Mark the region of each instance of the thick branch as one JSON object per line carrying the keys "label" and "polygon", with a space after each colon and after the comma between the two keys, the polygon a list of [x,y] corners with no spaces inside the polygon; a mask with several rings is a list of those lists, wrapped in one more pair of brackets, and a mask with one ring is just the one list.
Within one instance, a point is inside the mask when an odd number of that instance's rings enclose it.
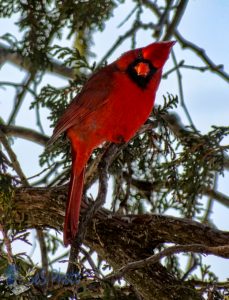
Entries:
{"label": "thick branch", "polygon": [[[208,247],[215,247],[228,245],[229,233],[218,230],[191,220],[165,216],[155,215],[112,216],[108,210],[101,209],[95,216],[94,221],[89,224],[85,239],[85,243],[97,252],[112,265],[115,270],[119,269],[132,261],[140,260],[150,256],[150,249],[154,248],[156,244],[161,243],[168,242],[185,245],[198,244]],[[46,226],[62,230],[65,201],[67,194],[67,186],[55,188],[23,188],[17,189],[15,193],[14,220],[23,227],[29,227]],[[159,263],[155,263],[153,266],[126,273],[125,277],[130,283],[134,284],[141,294],[148,299],[171,299],[171,290],[174,295],[175,299],[200,299],[192,287],[186,282],[181,282],[170,274]],[[83,207],[87,207],[85,201]],[[15,218],[15,213],[19,217]],[[150,294],[152,298],[147,298]],[[188,297],[192,294],[192,298]]]}
{"label": "thick branch", "polygon": [[[170,216],[152,215],[147,214],[122,216],[114,215],[112,216],[108,210],[100,209],[95,217],[94,224],[97,228],[103,227],[104,232],[112,230],[116,231],[120,227],[119,234],[126,237],[130,235],[131,231],[144,232],[155,240],[159,241],[183,244],[202,244],[208,246],[212,246],[227,245],[229,236],[229,233],[218,230],[197,222],[187,219],[178,218]],[[14,220],[17,223],[21,222],[25,228],[32,228],[42,226],[47,226],[58,230],[62,230],[65,210],[65,202],[67,195],[67,185],[62,187],[44,188],[18,188],[15,192],[15,202],[14,211],[22,217]],[[83,201],[82,210],[83,214],[88,206],[87,202]],[[91,224],[89,227],[93,227]]]}

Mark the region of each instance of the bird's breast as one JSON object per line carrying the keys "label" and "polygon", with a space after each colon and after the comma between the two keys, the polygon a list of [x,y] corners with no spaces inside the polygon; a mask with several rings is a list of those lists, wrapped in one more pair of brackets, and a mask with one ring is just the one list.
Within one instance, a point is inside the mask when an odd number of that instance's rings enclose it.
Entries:
{"label": "bird's breast", "polygon": [[154,103],[155,93],[150,89],[142,89],[137,86],[124,74],[122,76],[118,76],[117,80],[115,80],[115,85],[111,97],[103,111],[104,118],[102,121],[102,125],[106,135],[110,141],[115,142],[120,142],[120,140],[127,141],[132,137],[139,128],[147,119],[152,109]]}
{"label": "bird's breast", "polygon": [[108,141],[117,143],[129,141],[134,135],[139,128],[147,119],[152,109],[154,103],[155,93],[152,89],[142,89],[135,85],[124,73],[122,74],[118,73],[119,75],[114,79],[112,89],[105,104],[90,114],[90,116],[86,117],[81,124],[77,125],[74,130],[77,134],[77,138],[80,143],[87,143],[91,148],[95,148],[104,141]]}

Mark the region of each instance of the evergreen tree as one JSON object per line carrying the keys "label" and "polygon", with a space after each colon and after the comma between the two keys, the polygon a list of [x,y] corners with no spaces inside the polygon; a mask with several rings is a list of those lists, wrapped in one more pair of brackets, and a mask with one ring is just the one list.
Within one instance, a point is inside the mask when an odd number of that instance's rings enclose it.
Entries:
{"label": "evergreen tree", "polygon": [[[229,82],[229,77],[222,65],[216,65],[200,46],[190,41],[180,33],[179,25],[188,6],[188,0],[134,0],[130,1],[116,0],[43,1],[17,0],[2,0],[0,4],[0,17],[16,21],[17,35],[8,32],[0,37],[0,58],[2,75],[8,62],[21,69],[11,81],[4,80],[0,82],[1,88],[14,89],[15,93],[11,98],[14,102],[9,117],[1,107],[0,116],[0,228],[1,233],[0,272],[0,299],[7,299],[156,299],[227,299],[229,295],[229,282],[219,282],[217,276],[203,260],[203,255],[210,255],[229,258],[229,233],[217,229],[212,221],[213,203],[222,203],[227,210],[229,203],[228,197],[216,188],[218,179],[229,167],[226,140],[229,128],[214,124],[208,132],[202,133],[192,120],[186,105],[187,96],[183,90],[182,75],[185,70],[206,73],[211,72],[223,82]],[[90,74],[105,64],[116,51],[128,40],[133,48],[141,41],[141,35],[147,36],[150,40],[177,40],[177,47],[188,49],[192,55],[198,56],[202,66],[190,65],[176,56],[176,49],[172,52],[170,68],[162,77],[168,81],[177,77],[178,95],[169,92],[155,107],[150,117],[133,139],[128,144],[114,145],[103,145],[94,151],[87,166],[79,236],[70,248],[63,248],[61,236],[70,171],[70,147],[65,135],[47,149],[48,126],[53,127],[68,104],[81,89]],[[16,137],[42,146],[42,152],[39,158],[40,172],[29,178],[20,160],[20,151],[14,145]],[[103,31],[119,7],[128,7],[123,20],[112,34],[112,43],[107,47],[108,41],[104,40],[106,52],[98,62],[93,55],[93,41],[96,34]],[[28,127],[19,125],[23,119],[27,121],[23,108],[29,103],[29,120],[32,116],[36,122]],[[41,254],[40,265],[31,258],[31,249],[37,245]],[[54,270],[57,261],[68,267],[67,273]],[[90,193],[90,188],[98,183],[98,192],[94,198]],[[23,151],[28,154],[32,151],[24,141]],[[177,107],[181,109],[186,122],[177,113]],[[186,258],[185,263],[181,263],[182,256]],[[108,209],[102,207],[106,201]],[[61,78],[61,85],[55,83]],[[52,73],[52,83],[48,83]]]}

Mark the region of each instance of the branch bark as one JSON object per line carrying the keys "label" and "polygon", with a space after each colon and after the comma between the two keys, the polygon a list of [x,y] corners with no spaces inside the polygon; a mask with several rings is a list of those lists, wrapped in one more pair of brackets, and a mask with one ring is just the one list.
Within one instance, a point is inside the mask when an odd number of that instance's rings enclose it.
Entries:
{"label": "branch bark", "polygon": [[[118,270],[129,263],[149,257],[152,249],[158,244],[168,242],[183,245],[199,244],[208,247],[216,247],[228,245],[229,233],[218,230],[191,220],[159,215],[133,215],[125,216],[111,215],[110,212],[104,209],[100,209],[97,213],[93,221],[88,226],[85,238],[85,244],[96,251],[106,260],[111,264],[114,270]],[[65,202],[67,195],[67,186],[48,188],[19,188],[15,191],[13,212],[15,223],[24,228],[34,228],[47,226],[58,230],[62,230],[64,216]],[[201,299],[191,283],[182,281],[176,278],[171,274],[157,261],[155,264],[132,271],[125,274],[125,279],[135,286],[142,296],[146,299]],[[81,215],[85,212],[88,204],[84,201],[83,209]]]}
{"label": "branch bark", "polygon": [[[0,63],[2,64],[7,61],[8,61],[19,67],[24,69],[30,71],[31,69],[32,62],[27,59],[26,59],[19,53],[13,51],[8,47],[2,43],[0,43],[0,58],[1,56]],[[55,73],[68,78],[74,78],[74,74],[73,70],[62,65],[57,61],[53,59],[50,59],[50,67],[46,70],[52,73]]]}
{"label": "branch bark", "polygon": [[5,135],[10,136],[22,138],[30,141],[34,142],[43,146],[45,146],[49,139],[49,137],[38,132],[34,130],[19,126],[7,125],[0,124],[0,129]]}

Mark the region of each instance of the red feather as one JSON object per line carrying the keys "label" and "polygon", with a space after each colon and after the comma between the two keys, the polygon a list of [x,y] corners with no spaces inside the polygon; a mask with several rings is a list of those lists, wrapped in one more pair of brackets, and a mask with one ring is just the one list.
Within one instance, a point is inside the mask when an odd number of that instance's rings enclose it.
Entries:
{"label": "red feather", "polygon": [[102,143],[106,141],[118,143],[122,141],[128,142],[134,135],[139,128],[147,119],[153,107],[156,93],[161,77],[163,67],[175,42],[158,42],[123,54],[119,59],[95,73],[87,82],[79,95],[75,97],[58,122],[54,131],[51,141],[55,141],[59,135],[65,131],[72,144],[72,168],[68,199],[67,203],[64,230],[64,242],[66,246],[73,241],[77,233],[81,199],[83,188],[84,171],[88,160],[93,150]]}

